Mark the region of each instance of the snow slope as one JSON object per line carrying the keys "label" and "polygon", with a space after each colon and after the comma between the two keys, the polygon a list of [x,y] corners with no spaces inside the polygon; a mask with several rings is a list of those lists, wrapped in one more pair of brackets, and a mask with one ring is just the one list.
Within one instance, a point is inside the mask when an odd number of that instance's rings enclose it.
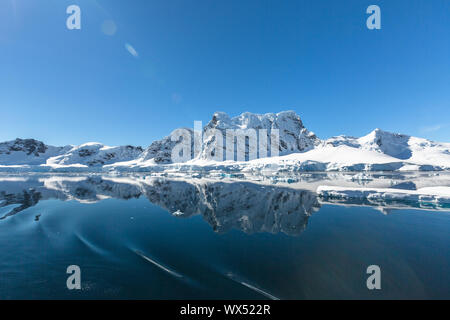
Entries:
{"label": "snow slope", "polygon": [[376,129],[364,137],[358,138],[340,136],[329,139],[324,142],[325,145],[336,147],[343,145],[357,149],[371,151],[390,156],[399,160],[420,166],[440,166],[446,168],[450,168],[450,143],[440,143],[420,138],[399,134],[387,132],[379,129]]}

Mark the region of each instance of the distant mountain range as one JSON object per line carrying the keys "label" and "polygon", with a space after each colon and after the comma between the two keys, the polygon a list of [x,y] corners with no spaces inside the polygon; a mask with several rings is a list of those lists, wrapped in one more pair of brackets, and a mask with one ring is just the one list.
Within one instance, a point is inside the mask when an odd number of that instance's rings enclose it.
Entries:
{"label": "distant mountain range", "polygon": [[[99,143],[88,143],[77,146],[70,145],[61,147],[51,146],[33,139],[18,139],[0,143],[0,171],[155,171],[188,170],[209,171],[213,170],[224,171],[241,171],[262,172],[266,170],[303,171],[435,171],[450,169],[450,143],[441,143],[406,135],[388,132],[376,129],[364,137],[358,138],[346,136],[339,136],[324,140],[319,139],[315,134],[305,128],[299,116],[291,110],[278,113],[261,114],[244,113],[231,119],[226,113],[216,112],[209,123],[202,128],[203,146],[189,161],[182,163],[172,163],[172,150],[179,141],[172,141],[170,136],[154,142],[147,148],[128,146],[109,147]],[[214,150],[218,147],[222,147],[211,133],[213,128],[224,133],[229,129],[235,130],[264,129],[269,137],[274,128],[279,130],[278,156],[261,158],[248,161],[214,161]],[[246,156],[252,151],[246,142]],[[189,133],[193,133],[193,129],[186,129]]]}

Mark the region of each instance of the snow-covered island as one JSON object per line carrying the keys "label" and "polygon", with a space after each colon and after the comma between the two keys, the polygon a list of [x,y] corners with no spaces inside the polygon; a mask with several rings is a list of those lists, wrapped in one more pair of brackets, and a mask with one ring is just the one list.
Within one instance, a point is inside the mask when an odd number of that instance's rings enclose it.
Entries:
{"label": "snow-covered island", "polygon": [[[292,110],[278,113],[261,114],[244,113],[239,116],[231,118],[226,114],[221,112],[214,113],[212,120],[202,129],[203,144],[199,153],[187,162],[173,163],[171,153],[178,141],[172,141],[170,136],[154,142],[146,149],[129,145],[114,147],[92,142],[76,146],[71,145],[59,147],[47,145],[34,139],[21,139],[0,143],[0,171],[5,172],[115,172],[123,171],[158,172],[191,171],[208,172],[214,171],[227,172],[247,172],[263,174],[267,172],[314,172],[353,171],[357,172],[376,171],[441,171],[450,169],[450,143],[442,143],[396,133],[392,133],[377,129],[360,138],[345,136],[339,136],[323,140],[305,128],[299,116]],[[216,142],[209,134],[211,128],[224,132],[229,129],[248,130],[267,130],[268,134],[274,129],[279,130],[278,157],[261,157],[248,161],[236,161],[232,160],[218,161],[212,156]],[[248,144],[245,153],[250,152]]]}

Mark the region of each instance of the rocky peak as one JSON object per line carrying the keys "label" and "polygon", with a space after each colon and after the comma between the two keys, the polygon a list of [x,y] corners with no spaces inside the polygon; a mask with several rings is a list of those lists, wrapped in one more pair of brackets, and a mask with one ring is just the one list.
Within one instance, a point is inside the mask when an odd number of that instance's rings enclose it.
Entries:
{"label": "rocky peak", "polygon": [[[171,140],[171,136],[168,136],[160,140],[155,141],[147,148],[144,151],[139,158],[140,160],[145,161],[153,159],[156,164],[166,164],[171,163],[172,150],[175,146],[177,144],[181,142],[181,138],[179,136],[178,140],[174,141]],[[188,131],[193,136],[193,130],[189,128],[182,128]],[[191,150],[193,150],[193,141],[191,141]]]}
{"label": "rocky peak", "polygon": [[22,139],[18,138],[13,141],[4,142],[0,144],[0,154],[3,153],[9,154],[13,152],[18,152],[20,151],[25,153],[28,155],[32,155],[37,156],[46,152],[47,146],[43,142],[33,139]]}
{"label": "rocky peak", "polygon": [[[226,130],[244,130],[253,129],[258,130],[263,129],[267,130],[268,141],[270,141],[271,130],[278,129],[280,138],[279,145],[279,155],[283,155],[296,152],[303,152],[311,149],[316,145],[320,144],[320,140],[314,134],[305,128],[299,116],[293,111],[285,111],[278,113],[256,114],[247,112],[235,117],[231,117],[227,114],[223,112],[215,112],[207,125],[203,129],[203,148],[197,158],[204,159],[210,159],[214,158],[214,154],[217,143],[211,129],[215,129],[220,130],[224,138],[226,137]],[[171,157],[172,150],[179,141],[171,141],[170,135],[160,140],[154,142],[140,155],[140,160],[145,161],[152,160],[158,164],[167,164],[172,162]],[[194,150],[193,139],[193,129],[184,128],[192,135],[191,147],[192,155]],[[245,155],[248,160],[249,146],[247,141]],[[222,146],[226,149],[226,141]]]}
{"label": "rocky peak", "polygon": [[[227,129],[236,130],[244,130],[253,129],[258,130],[263,129],[267,130],[268,142],[273,129],[279,130],[279,154],[283,155],[296,152],[303,152],[311,149],[320,143],[320,139],[317,138],[315,134],[307,130],[304,126],[299,116],[293,111],[285,111],[277,113],[257,114],[246,112],[238,116],[231,118],[224,112],[215,112],[211,121],[204,127],[204,142],[206,145],[200,158],[207,159],[214,155],[209,153],[214,150],[217,143],[213,138],[209,136],[208,129],[219,129],[225,137]],[[248,156],[248,150],[245,155]],[[245,147],[248,149],[248,145]]]}

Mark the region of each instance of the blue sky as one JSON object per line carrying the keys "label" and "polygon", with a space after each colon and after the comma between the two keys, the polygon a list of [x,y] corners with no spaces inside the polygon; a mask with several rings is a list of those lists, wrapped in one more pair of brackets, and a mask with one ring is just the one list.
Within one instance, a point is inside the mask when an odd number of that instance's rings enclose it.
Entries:
{"label": "blue sky", "polygon": [[[129,144],[147,146],[154,140],[169,134],[172,129],[183,126],[193,127],[193,120],[209,121],[213,112],[223,111],[235,116],[245,111],[261,113],[295,110],[301,117],[306,127],[322,138],[340,134],[361,136],[376,128],[419,136],[441,141],[450,142],[450,0],[369,0],[316,1],[286,0],[191,0],[96,0],[1,0],[0,8],[0,141],[31,137],[56,145],[99,141],[110,145]],[[382,30],[366,29],[366,8],[373,3],[381,6]],[[81,30],[67,30],[66,25],[66,7],[75,3],[81,7]]]}

